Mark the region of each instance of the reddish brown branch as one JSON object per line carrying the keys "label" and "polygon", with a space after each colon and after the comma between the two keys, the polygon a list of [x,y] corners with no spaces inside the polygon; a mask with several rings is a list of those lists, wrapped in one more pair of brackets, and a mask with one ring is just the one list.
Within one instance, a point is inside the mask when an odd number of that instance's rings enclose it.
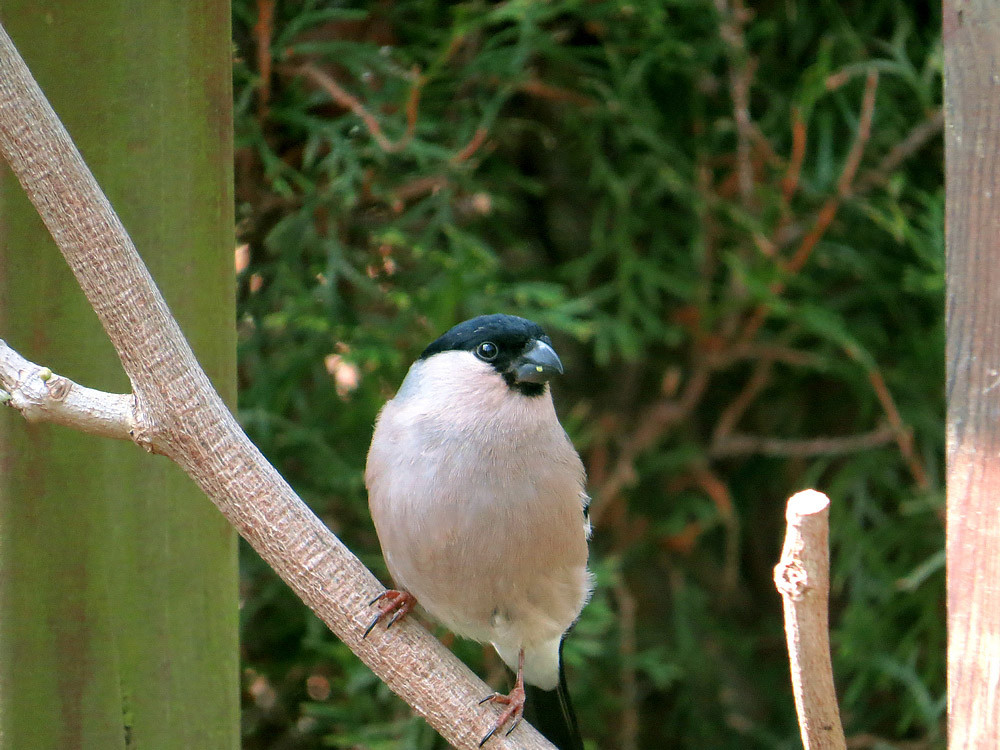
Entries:
{"label": "reddish brown branch", "polygon": [[256,53],[257,69],[260,77],[258,99],[258,117],[263,120],[267,114],[271,91],[272,66],[271,43],[273,32],[273,23],[276,0],[257,0],[257,20],[254,26],[254,35],[256,43]]}
{"label": "reddish brown branch", "polygon": [[379,122],[365,107],[359,99],[344,89],[327,73],[311,64],[307,63],[294,68],[297,72],[309,78],[326,91],[335,102],[360,118],[377,144],[387,153],[396,153],[406,148],[412,139],[415,132],[420,92],[423,82],[423,77],[415,73],[413,82],[406,106],[407,126],[404,135],[397,141],[391,141],[385,135]]}
{"label": "reddish brown branch", "polygon": [[398,187],[393,194],[394,202],[399,202],[404,203],[427,194],[433,193],[447,186],[448,182],[447,178],[442,175],[432,175],[415,179]]}
{"label": "reddish brown branch", "polygon": [[516,90],[534,97],[559,102],[568,102],[583,107],[589,107],[595,104],[594,100],[584,95],[574,91],[554,86],[537,79],[530,79],[519,84]]}
{"label": "reddish brown branch", "polygon": [[864,149],[870,137],[877,91],[878,75],[877,71],[870,71],[866,78],[864,94],[857,132],[837,185],[838,194],[843,198],[849,196],[854,178],[863,156]]}
{"label": "reddish brown branch", "polygon": [[478,127],[471,140],[450,159],[451,163],[458,164],[468,160],[481,147],[485,140],[488,133],[487,129],[483,127]]}
{"label": "reddish brown branch", "polygon": [[714,370],[723,369],[739,361],[764,359],[797,367],[817,367],[820,360],[818,356],[812,353],[793,349],[789,347],[773,344],[754,342],[749,342],[745,344],[735,345],[721,351],[707,353],[702,357],[705,364]]}
{"label": "reddish brown branch", "polygon": [[405,107],[407,126],[404,137],[407,142],[412,139],[415,132],[419,110],[419,105],[420,97],[424,81],[417,66],[413,66],[411,73],[412,83]]}
{"label": "reddish brown branch", "polygon": [[[803,268],[819,241],[825,234],[836,215],[843,200],[850,195],[851,187],[866,145],[870,136],[879,74],[873,71],[867,76],[857,131],[837,183],[837,193],[825,201],[818,214],[812,228],[803,238],[794,254],[784,265],[784,271],[789,274],[795,274]],[[769,304],[765,302],[756,307],[738,337],[738,343],[745,343],[753,339],[765,320],[770,308]],[[780,280],[771,284],[770,291],[775,295],[779,295],[784,291],[786,284]]]}
{"label": "reddish brown branch", "polygon": [[807,135],[807,130],[802,118],[801,110],[797,107],[792,107],[792,148],[785,175],[782,181],[782,191],[785,202],[789,202],[797,189],[806,151]]}
{"label": "reddish brown branch", "polygon": [[728,593],[736,590],[739,568],[739,522],[729,488],[718,475],[706,466],[697,466],[693,472],[693,478],[697,486],[711,499],[717,510],[725,530],[725,555],[722,580],[722,590]]}
{"label": "reddish brown branch", "polygon": [[[852,190],[852,196],[865,195],[874,188],[885,185],[894,171],[899,168],[902,162],[914,155],[932,139],[940,134],[943,126],[943,112],[939,109],[931,113],[928,118],[914,126],[904,139],[895,145],[874,169],[868,170],[857,179]],[[804,236],[807,230],[800,225],[783,228],[776,240],[777,244],[789,244]]]}
{"label": "reddish brown branch", "polygon": [[885,424],[870,432],[856,435],[799,439],[776,438],[763,436],[732,434],[712,443],[709,449],[709,456],[716,459],[752,455],[805,458],[818,456],[837,455],[862,451],[890,443],[897,438],[897,430],[890,425]]}
{"label": "reddish brown branch", "polygon": [[904,422],[900,413],[882,375],[876,368],[868,372],[868,376],[877,397],[894,431],[894,437],[901,453],[909,468],[914,480],[921,489],[927,489],[930,485],[928,478],[922,464],[916,455],[913,444],[912,432]]}

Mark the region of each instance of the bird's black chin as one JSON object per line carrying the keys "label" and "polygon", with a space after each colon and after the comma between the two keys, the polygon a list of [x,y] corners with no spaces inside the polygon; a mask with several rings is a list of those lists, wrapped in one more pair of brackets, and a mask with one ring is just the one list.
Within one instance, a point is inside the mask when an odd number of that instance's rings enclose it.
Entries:
{"label": "bird's black chin", "polygon": [[537,382],[519,381],[514,373],[506,372],[502,374],[507,385],[513,390],[527,397],[538,397],[545,393],[547,384],[544,382]]}

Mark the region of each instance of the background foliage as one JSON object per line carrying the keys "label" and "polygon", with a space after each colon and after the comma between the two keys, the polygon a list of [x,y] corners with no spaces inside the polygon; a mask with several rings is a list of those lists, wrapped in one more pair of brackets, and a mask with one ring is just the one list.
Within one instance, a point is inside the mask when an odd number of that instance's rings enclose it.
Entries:
{"label": "background foliage", "polygon": [[[241,417],[252,437],[310,504],[370,567],[385,574],[360,478],[374,417],[424,345],[460,319],[505,310],[536,319],[550,330],[569,372],[556,387],[557,406],[589,469],[595,524],[592,559],[599,586],[567,646],[574,695],[591,748],[795,748],[798,744],[777,596],[770,577],[782,539],[784,501],[795,490],[812,485],[832,495],[833,661],[851,747],[943,747],[944,675],[943,548],[943,210],[939,4],[898,0],[782,0],[745,7],[742,0],[570,0],[440,3],[235,0],[240,306]],[[315,619],[251,552],[243,565],[244,741],[247,748],[430,748],[444,745]],[[502,687],[503,669],[487,648],[456,641],[458,654]]]}

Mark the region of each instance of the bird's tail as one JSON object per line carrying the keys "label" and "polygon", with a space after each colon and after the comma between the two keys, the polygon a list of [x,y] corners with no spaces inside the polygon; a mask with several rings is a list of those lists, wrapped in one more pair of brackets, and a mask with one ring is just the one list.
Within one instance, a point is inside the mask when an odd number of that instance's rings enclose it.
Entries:
{"label": "bird's tail", "polygon": [[583,743],[579,730],[576,716],[569,698],[562,657],[562,643],[559,645],[559,680],[556,688],[552,690],[544,690],[536,686],[526,684],[525,718],[560,750],[583,750]]}

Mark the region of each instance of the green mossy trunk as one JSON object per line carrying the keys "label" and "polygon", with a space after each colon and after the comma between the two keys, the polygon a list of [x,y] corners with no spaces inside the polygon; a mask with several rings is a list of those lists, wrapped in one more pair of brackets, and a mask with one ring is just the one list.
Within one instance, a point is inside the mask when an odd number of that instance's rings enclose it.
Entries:
{"label": "green mossy trunk", "polygon": [[[145,454],[135,446],[82,435],[65,428],[26,424],[15,412],[0,410],[0,749],[235,748],[239,746],[236,540],[234,532],[188,478],[165,458]],[[5,0],[0,6],[1,19],[123,221],[210,377],[232,405],[235,401],[230,6],[226,0],[191,3],[168,0]],[[28,358],[86,385],[119,392],[129,388],[116,356],[72,276],[15,180],[5,171],[0,198],[0,336]]]}

